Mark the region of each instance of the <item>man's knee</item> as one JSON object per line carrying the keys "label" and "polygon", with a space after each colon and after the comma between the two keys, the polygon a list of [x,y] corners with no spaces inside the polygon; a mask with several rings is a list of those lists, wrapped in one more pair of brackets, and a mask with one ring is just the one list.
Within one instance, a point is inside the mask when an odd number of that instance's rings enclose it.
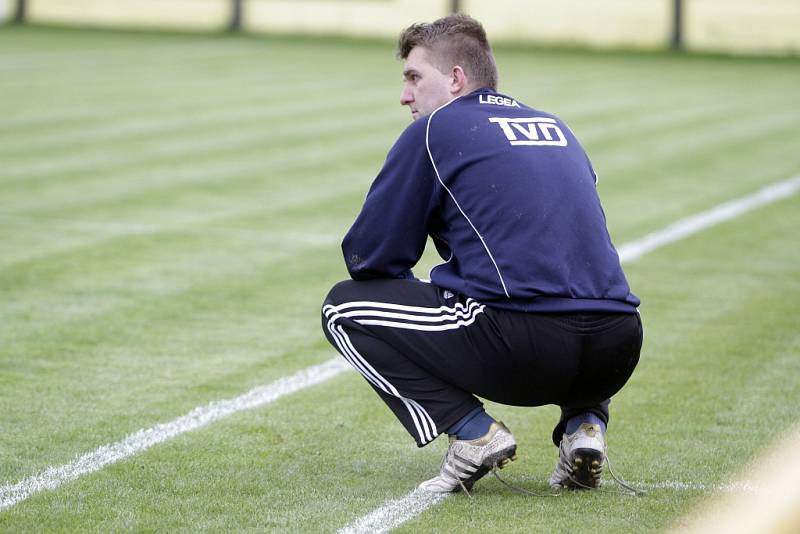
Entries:
{"label": "man's knee", "polygon": [[344,281],[338,283],[329,291],[322,304],[321,311],[321,324],[323,332],[330,343],[335,347],[337,346],[335,341],[332,336],[331,329],[335,320],[335,312],[334,307],[342,302],[341,297],[343,291],[341,286],[348,281]]}
{"label": "man's knee", "polygon": [[348,288],[353,282],[352,280],[345,280],[335,284],[328,293],[323,303],[323,308],[328,305],[335,306],[347,301],[346,295],[349,293]]}
{"label": "man's knee", "polygon": [[331,325],[337,321],[338,316],[336,307],[342,304],[353,300],[353,285],[359,283],[352,280],[344,280],[334,285],[327,295],[323,302],[321,310],[321,316],[323,332],[328,336]]}

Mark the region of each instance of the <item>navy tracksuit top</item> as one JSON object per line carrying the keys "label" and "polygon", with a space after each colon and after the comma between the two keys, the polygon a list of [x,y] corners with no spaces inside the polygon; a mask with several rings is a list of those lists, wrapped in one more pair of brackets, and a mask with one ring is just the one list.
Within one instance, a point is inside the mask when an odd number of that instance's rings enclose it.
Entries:
{"label": "navy tracksuit top", "polygon": [[413,122],[397,140],[367,195],[363,208],[341,245],[350,276],[356,280],[412,277],[410,269],[420,260],[429,234],[445,262],[430,270],[431,283],[498,308],[532,312],[635,312],[640,300],[631,293],[609,235],[596,188],[596,176],[587,155],[568,127],[554,115],[536,110],[487,88],[457,98],[428,115]]}

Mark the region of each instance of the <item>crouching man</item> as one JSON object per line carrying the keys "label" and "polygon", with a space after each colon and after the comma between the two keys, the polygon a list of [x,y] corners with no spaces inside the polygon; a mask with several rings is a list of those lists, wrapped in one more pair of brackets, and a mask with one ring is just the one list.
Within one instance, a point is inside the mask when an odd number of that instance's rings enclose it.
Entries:
{"label": "crouching man", "polygon": [[[454,15],[429,23],[411,25],[400,35],[398,55],[404,60],[402,104],[410,108],[413,121],[399,137],[370,188],[361,211],[342,243],[345,262],[352,279],[338,284],[329,292],[322,309],[323,331],[335,348],[360,372],[421,447],[445,432],[451,439],[439,474],[419,486],[434,493],[467,490],[488,471],[515,459],[516,441],[510,430],[487,413],[478,397],[508,405],[523,406],[559,405],[562,413],[552,435],[560,455],[549,483],[554,487],[598,487],[605,454],[605,434],[609,416],[609,399],[626,383],[638,362],[642,340],[639,300],[630,290],[608,232],[596,188],[596,177],[589,159],[570,129],[557,117],[497,92],[498,75],[492,51],[481,24],[468,16]],[[430,271],[430,283],[416,279],[411,271],[421,256],[429,235],[444,261]]]}

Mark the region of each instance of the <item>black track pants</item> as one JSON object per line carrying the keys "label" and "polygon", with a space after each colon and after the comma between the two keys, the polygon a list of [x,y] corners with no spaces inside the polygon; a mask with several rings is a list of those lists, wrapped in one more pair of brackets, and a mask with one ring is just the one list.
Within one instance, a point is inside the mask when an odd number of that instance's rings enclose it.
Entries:
{"label": "black track pants", "polygon": [[522,406],[559,405],[562,410],[561,418],[553,433],[554,444],[560,442],[567,419],[586,410],[594,413],[607,423],[609,398],[625,384],[638,362],[642,339],[642,329],[639,314],[544,314],[513,312],[486,306],[474,300],[417,280],[383,279],[367,281],[344,281],[333,287],[323,304],[322,325],[328,340],[367,380],[422,447],[482,403],[475,396],[504,404]]}

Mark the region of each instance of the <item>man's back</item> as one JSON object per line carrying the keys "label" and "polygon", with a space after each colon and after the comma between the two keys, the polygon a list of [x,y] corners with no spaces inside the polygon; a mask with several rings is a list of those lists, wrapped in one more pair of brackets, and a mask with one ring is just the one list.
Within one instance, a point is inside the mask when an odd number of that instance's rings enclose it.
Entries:
{"label": "man's back", "polygon": [[[596,178],[585,152],[567,126],[552,115],[526,107],[512,99],[484,89],[459,98],[435,112],[428,119],[427,146],[439,180],[446,190],[447,197],[442,202],[442,220],[431,231],[447,240],[454,255],[453,260],[433,270],[430,276],[434,282],[445,287],[461,283],[460,291],[500,307],[542,311],[607,310],[629,311],[638,304],[630,292],[607,232],[605,220],[595,188]],[[492,270],[496,271],[492,278],[485,275]]]}
{"label": "man's back", "polygon": [[[500,308],[546,312],[585,311],[634,312],[640,301],[631,294],[610,239],[595,185],[596,177],[587,156],[569,128],[555,116],[528,107],[489,89],[482,89],[456,99],[412,124],[399,139],[367,200],[367,204],[345,240],[345,257],[367,258],[363,251],[367,241],[385,244],[392,234],[402,232],[405,239],[397,239],[399,249],[419,240],[418,233],[431,234],[444,263],[431,270],[430,279],[437,285]],[[374,256],[361,267],[381,268],[393,260],[394,249]],[[380,214],[381,221],[363,218],[369,213]],[[417,252],[409,250],[407,256],[411,259]]]}

